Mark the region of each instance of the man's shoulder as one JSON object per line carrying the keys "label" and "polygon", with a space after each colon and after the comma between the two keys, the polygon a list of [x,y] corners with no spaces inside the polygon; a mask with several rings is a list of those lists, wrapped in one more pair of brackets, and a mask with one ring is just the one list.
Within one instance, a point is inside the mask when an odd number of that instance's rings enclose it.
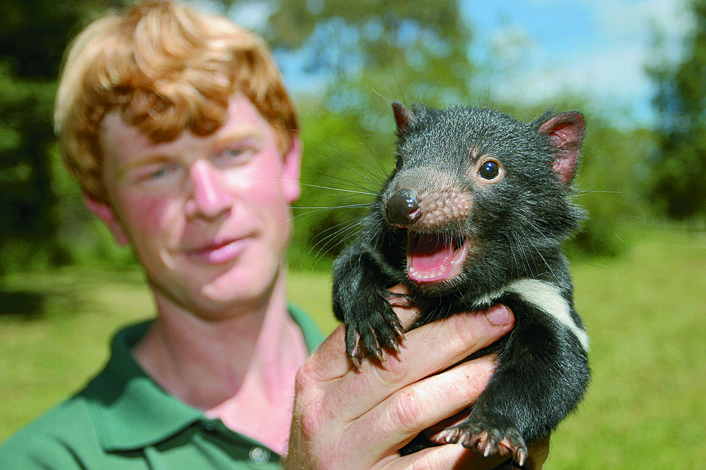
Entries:
{"label": "man's shoulder", "polygon": [[86,447],[96,442],[94,429],[85,399],[80,396],[75,396],[58,405],[21,429],[0,445],[0,468],[21,468],[25,469],[40,468],[79,468],[75,457]]}

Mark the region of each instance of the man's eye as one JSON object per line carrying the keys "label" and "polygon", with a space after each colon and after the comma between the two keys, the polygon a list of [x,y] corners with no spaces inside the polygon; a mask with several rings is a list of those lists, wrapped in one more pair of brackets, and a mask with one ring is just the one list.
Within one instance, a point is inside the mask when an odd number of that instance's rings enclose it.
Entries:
{"label": "man's eye", "polygon": [[166,162],[168,163],[153,165],[144,168],[136,173],[135,177],[135,181],[141,184],[149,184],[147,185],[161,184],[169,180],[179,173],[179,164]]}
{"label": "man's eye", "polygon": [[148,179],[158,179],[163,178],[174,172],[176,168],[174,165],[164,165],[152,171],[148,174]]}
{"label": "man's eye", "polygon": [[231,148],[233,149],[229,149],[224,152],[225,156],[232,157],[238,157],[242,155],[245,151],[245,149],[241,148]]}
{"label": "man's eye", "polygon": [[217,163],[223,166],[236,165],[248,161],[255,151],[255,149],[249,146],[238,146],[229,148],[219,153],[216,159]]}

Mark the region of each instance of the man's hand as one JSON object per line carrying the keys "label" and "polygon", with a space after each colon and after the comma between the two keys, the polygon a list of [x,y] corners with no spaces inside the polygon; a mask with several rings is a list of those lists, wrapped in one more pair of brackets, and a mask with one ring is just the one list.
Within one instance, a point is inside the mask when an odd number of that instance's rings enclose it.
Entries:
{"label": "man's hand", "polygon": [[[397,452],[420,432],[462,411],[481,394],[496,367],[493,355],[457,364],[472,353],[490,345],[511,330],[514,318],[505,306],[495,306],[487,311],[458,314],[407,332],[399,354],[387,353],[382,364],[370,359],[364,361],[360,368],[354,368],[345,355],[344,326],[339,327],[304,364],[298,374],[289,449],[283,464],[287,470],[304,469],[375,469],[422,468],[437,469],[452,468],[491,469],[501,464],[506,458],[496,456],[485,458],[459,445],[445,445],[429,448],[403,457]],[[415,308],[397,305],[396,310],[404,323],[409,324],[416,313]],[[535,465],[543,463],[549,440],[533,454]]]}

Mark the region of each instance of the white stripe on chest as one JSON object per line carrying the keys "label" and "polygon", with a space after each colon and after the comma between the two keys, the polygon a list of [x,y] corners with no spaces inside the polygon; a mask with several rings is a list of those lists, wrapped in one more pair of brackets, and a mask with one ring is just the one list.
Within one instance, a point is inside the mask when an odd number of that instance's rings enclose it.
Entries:
{"label": "white stripe on chest", "polygon": [[519,296],[526,302],[546,312],[562,325],[571,331],[578,339],[586,351],[589,347],[589,342],[587,333],[575,323],[570,313],[570,307],[568,301],[562,296],[559,288],[553,284],[548,282],[532,279],[521,279],[510,284],[498,292],[487,296],[481,299],[481,303],[490,304],[503,295],[507,293],[513,293]]}

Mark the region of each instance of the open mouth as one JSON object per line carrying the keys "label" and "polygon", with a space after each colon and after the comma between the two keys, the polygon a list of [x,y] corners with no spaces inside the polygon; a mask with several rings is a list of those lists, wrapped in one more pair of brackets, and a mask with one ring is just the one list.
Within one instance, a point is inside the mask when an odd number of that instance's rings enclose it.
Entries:
{"label": "open mouth", "polygon": [[407,262],[409,279],[419,284],[435,283],[450,280],[461,274],[464,262],[470,250],[470,239],[466,237],[462,238],[429,234],[424,234],[408,231]]}

